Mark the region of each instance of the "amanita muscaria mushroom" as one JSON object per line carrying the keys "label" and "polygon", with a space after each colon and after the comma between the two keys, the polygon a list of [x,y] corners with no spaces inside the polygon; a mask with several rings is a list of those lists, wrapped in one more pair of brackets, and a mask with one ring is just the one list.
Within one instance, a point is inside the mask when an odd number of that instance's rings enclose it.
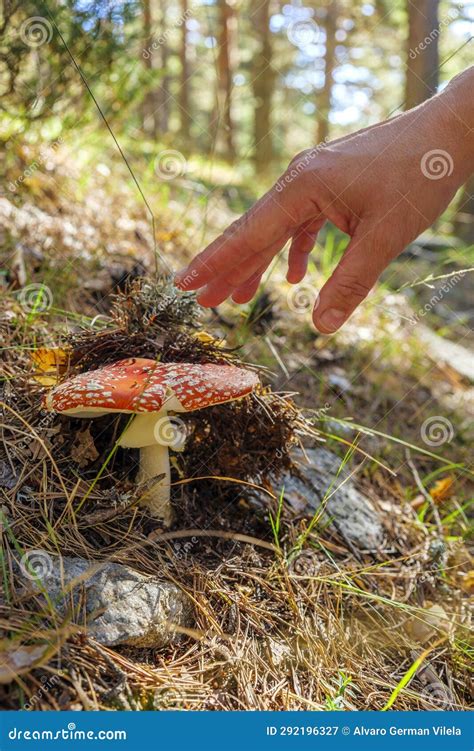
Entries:
{"label": "amanita muscaria mushroom", "polygon": [[146,493],[144,501],[153,516],[159,517],[167,523],[171,522],[169,447],[179,450],[183,447],[184,437],[168,419],[168,412],[180,413],[188,412],[239,399],[253,391],[259,382],[254,372],[231,365],[179,363],[160,363],[150,359],[132,358],[119,361],[96,370],[80,374],[51,389],[45,398],[44,405],[49,410],[76,417],[91,418],[111,413],[126,413],[135,415],[118,440],[120,447],[140,449],[140,464],[137,482],[146,482],[159,475],[165,476]]}

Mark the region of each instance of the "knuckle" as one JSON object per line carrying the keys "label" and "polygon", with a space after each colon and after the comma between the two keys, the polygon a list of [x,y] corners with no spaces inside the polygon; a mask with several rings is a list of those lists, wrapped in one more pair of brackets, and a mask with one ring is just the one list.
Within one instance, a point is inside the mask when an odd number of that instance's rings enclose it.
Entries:
{"label": "knuckle", "polygon": [[283,181],[287,184],[290,184],[296,180],[299,180],[307,174],[309,165],[310,165],[312,158],[308,152],[301,152],[296,158],[292,160],[286,169],[282,177]]}
{"label": "knuckle", "polygon": [[254,245],[254,232],[252,232],[247,216],[243,215],[229,225],[224,232],[222,236],[222,245],[229,243],[235,244],[235,246],[240,254],[244,256],[250,256],[254,254],[255,250]]}
{"label": "knuckle", "polygon": [[206,259],[207,260],[202,260],[202,265],[206,271],[210,272],[213,276],[217,276],[218,274],[218,264],[216,264],[215,256],[211,256]]}
{"label": "knuckle", "polygon": [[240,232],[245,229],[247,222],[247,218],[245,214],[232,222],[224,231],[222,236],[224,239],[226,241],[234,239],[236,235]]}
{"label": "knuckle", "polygon": [[215,270],[214,254],[199,253],[194,260],[194,267],[200,272],[210,270],[208,271],[214,272]]}
{"label": "knuckle", "polygon": [[238,238],[238,242],[236,245],[236,250],[238,250],[238,254],[242,259],[247,258],[247,259],[253,257],[256,253],[256,243],[251,236],[250,238],[248,234],[244,234]]}
{"label": "knuckle", "polygon": [[298,153],[290,162],[287,169],[294,167],[297,165],[301,164],[305,165],[314,159],[315,155],[315,148],[308,148],[310,149],[305,149]]}
{"label": "knuckle", "polygon": [[367,296],[371,289],[371,285],[357,277],[347,274],[337,279],[337,289],[341,299],[345,301],[349,298],[353,300],[361,301]]}

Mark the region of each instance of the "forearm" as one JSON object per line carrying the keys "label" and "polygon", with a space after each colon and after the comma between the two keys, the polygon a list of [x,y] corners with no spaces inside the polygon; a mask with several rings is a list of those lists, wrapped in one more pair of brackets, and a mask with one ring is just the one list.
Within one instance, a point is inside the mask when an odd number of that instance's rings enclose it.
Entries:
{"label": "forearm", "polygon": [[427,118],[436,124],[434,130],[439,132],[440,146],[443,141],[443,149],[450,154],[454,163],[454,175],[460,184],[464,183],[474,171],[474,65],[454,78],[441,93],[422,105],[426,110]]}

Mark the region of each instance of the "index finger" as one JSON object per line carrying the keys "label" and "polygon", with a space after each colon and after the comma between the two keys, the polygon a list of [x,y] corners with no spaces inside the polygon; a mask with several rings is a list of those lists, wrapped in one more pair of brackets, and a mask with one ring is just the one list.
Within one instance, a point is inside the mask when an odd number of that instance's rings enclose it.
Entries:
{"label": "index finger", "polygon": [[292,230],[301,220],[301,206],[297,211],[293,206],[294,190],[290,190],[290,186],[282,190],[277,182],[273,188],[255,203],[253,207],[229,227],[203,251],[194,258],[187,268],[178,272],[175,278],[176,285],[184,290],[196,290],[224,273],[231,275],[233,269],[240,266],[256,254],[262,253],[270,246],[281,240],[283,246]]}

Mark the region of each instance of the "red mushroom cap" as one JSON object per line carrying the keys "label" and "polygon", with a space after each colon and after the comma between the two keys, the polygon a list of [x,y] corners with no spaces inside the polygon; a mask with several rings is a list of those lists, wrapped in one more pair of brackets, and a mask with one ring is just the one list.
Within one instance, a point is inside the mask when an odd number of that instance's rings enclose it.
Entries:
{"label": "red mushroom cap", "polygon": [[258,377],[254,372],[231,365],[179,363],[160,363],[146,358],[132,358],[120,361],[93,371],[78,375],[53,388],[46,397],[45,406],[52,411],[79,414],[79,410],[91,413],[121,412],[136,413],[158,412],[170,400],[170,410],[187,412],[237,399],[249,394],[258,384]]}

